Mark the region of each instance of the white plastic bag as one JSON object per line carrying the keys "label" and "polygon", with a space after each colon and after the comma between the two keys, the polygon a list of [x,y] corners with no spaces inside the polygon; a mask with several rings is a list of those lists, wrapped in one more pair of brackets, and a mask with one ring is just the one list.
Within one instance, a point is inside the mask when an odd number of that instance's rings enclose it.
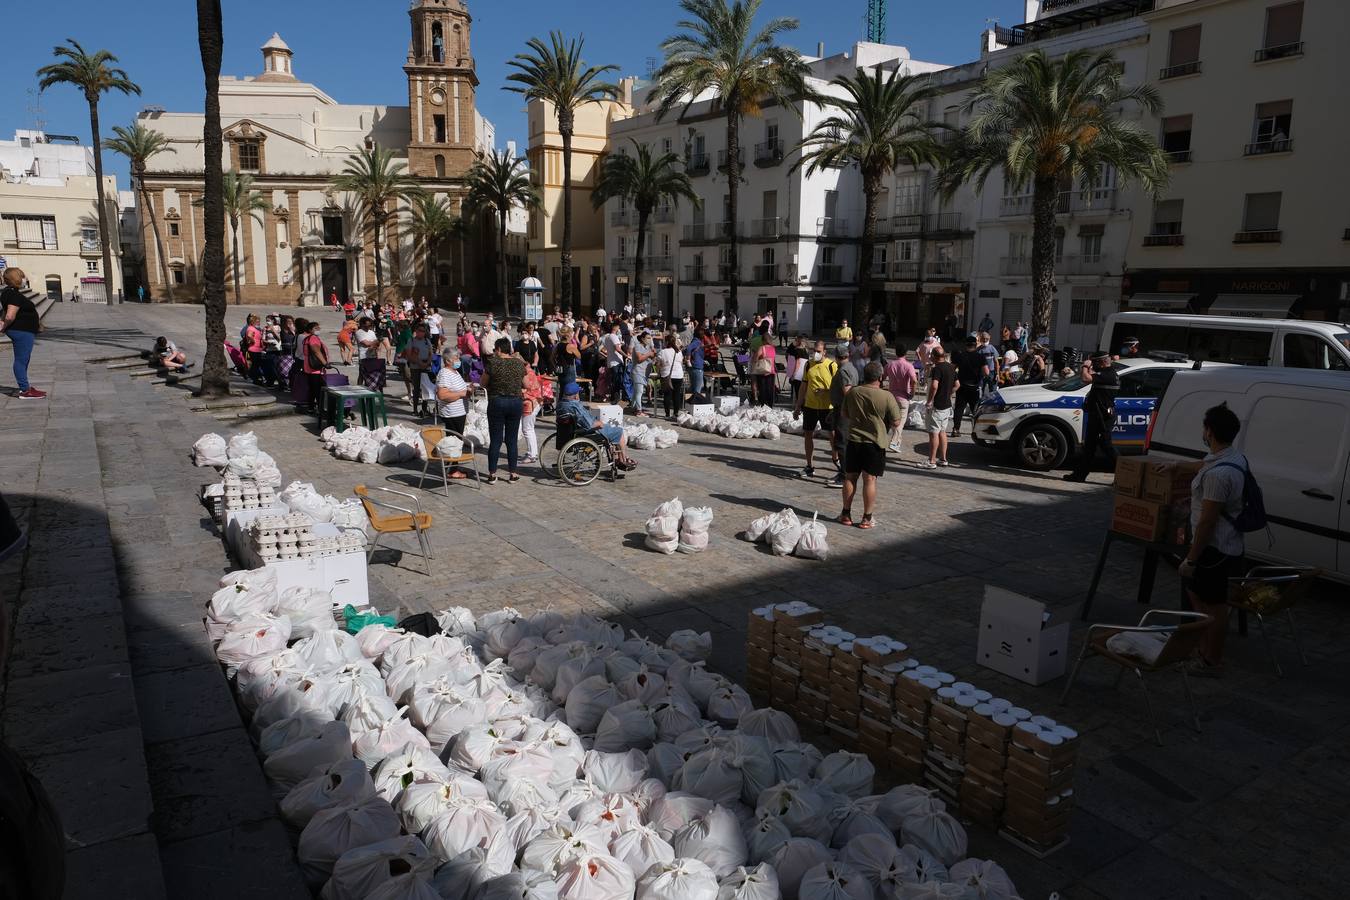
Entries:
{"label": "white plastic bag", "polygon": [[771,525],[774,523],[774,515],[770,514],[755,519],[749,524],[744,533],[747,540],[751,542],[757,542],[765,538]]}
{"label": "white plastic bag", "polygon": [[628,866],[606,854],[593,854],[577,858],[562,868],[557,878],[559,900],[629,900],[634,896],[635,878]]}
{"label": "white plastic bag", "polygon": [[435,873],[437,860],[418,837],[406,835],[347,850],[337,861],[331,877],[321,892],[321,900],[363,900],[395,877],[394,873],[409,874],[428,879]]}
{"label": "white plastic bag", "polygon": [[234,435],[229,438],[227,448],[227,455],[230,460],[245,458],[256,458],[258,451],[258,440],[253,431]]}
{"label": "white plastic bag", "polygon": [[676,833],[671,842],[677,856],[697,859],[707,864],[719,878],[728,875],[748,860],[748,850],[738,821],[733,813],[723,806],[714,805],[707,813],[694,819]]}
{"label": "white plastic bag", "polygon": [[994,861],[971,858],[956,863],[950,870],[951,881],[955,884],[974,888],[977,893],[978,900],[1018,900],[1016,889],[1005,870]]}
{"label": "white plastic bag", "polygon": [[871,793],[876,768],[865,754],[837,751],[825,757],[816,769],[815,776],[821,785],[837,793],[854,798],[861,798]]}
{"label": "white plastic bag", "polygon": [[[672,633],[666,641],[665,646],[676,653],[682,658],[691,662],[706,661],[710,655],[712,647],[712,638],[710,632],[697,632],[691,629],[681,629]],[[686,519],[689,513],[694,510],[686,510]]]}
{"label": "white plastic bag", "polygon": [[676,774],[672,782],[673,789],[688,792],[707,799],[712,802],[728,804],[736,802],[741,796],[743,788],[743,778],[730,753],[718,746],[709,746],[692,754]]}
{"label": "white plastic bag", "polygon": [[605,710],[596,731],[594,750],[610,753],[620,752],[635,748],[645,750],[654,744],[656,737],[656,726],[652,716],[652,710],[642,700],[627,700]]}
{"label": "white plastic bag", "polygon": [[808,781],[823,758],[821,751],[809,742],[782,743],[770,750],[778,782],[799,781]]}
{"label": "white plastic bag", "polygon": [[797,900],[803,876],[813,868],[831,860],[830,851],[821,843],[811,838],[794,837],[781,846],[770,861],[778,876],[781,895],[786,900]]}
{"label": "white plastic bag", "polygon": [[906,424],[910,429],[924,430],[926,427],[926,419],[927,405],[926,401],[916,399],[911,401],[907,417]]}
{"label": "white plastic bag", "polygon": [[753,864],[768,861],[784,843],[791,839],[792,835],[786,826],[775,816],[768,815],[758,818],[745,830],[749,859]]}
{"label": "white plastic bag", "polygon": [[647,762],[645,754],[640,750],[633,749],[622,753],[610,753],[593,750],[586,752],[582,766],[585,776],[603,792],[612,793],[624,793],[634,790],[647,775]]}
{"label": "white plastic bag", "polygon": [[777,817],[795,836],[812,838],[821,843],[828,841],[832,833],[832,828],[827,819],[827,807],[820,793],[804,782],[794,780],[773,786],[760,795],[755,812],[756,817],[771,816]]}
{"label": "white plastic bag", "polygon": [[753,709],[742,714],[737,722],[737,729],[741,734],[764,738],[772,746],[784,743],[795,743],[800,741],[800,735],[794,720],[786,713],[780,710],[766,707],[759,709]]}
{"label": "white plastic bag", "polygon": [[1166,642],[1166,634],[1123,632],[1112,635],[1105,643],[1108,649],[1122,656],[1138,660],[1151,666],[1156,660]]}
{"label": "white plastic bag", "polygon": [[880,798],[877,808],[877,814],[891,831],[898,831],[904,818],[922,811],[941,811],[946,809],[945,803],[938,798],[935,791],[915,784],[904,784],[893,788]]}
{"label": "white plastic bag", "polygon": [[364,765],[357,760],[347,759],[313,773],[294,787],[279,804],[282,818],[293,827],[304,828],[317,812],[339,805],[355,805],[376,796],[375,786]]}
{"label": "white plastic bag", "polygon": [[[465,799],[450,807],[432,820],[423,830],[422,835],[429,848],[442,859],[453,859],[468,850],[476,848],[489,849],[495,840],[501,844],[499,852],[509,860],[514,857],[514,849],[505,846],[505,817],[488,801]],[[509,867],[509,861],[505,868],[496,874],[504,874]]]}
{"label": "white plastic bag", "polygon": [[263,771],[273,783],[275,790],[286,793],[303,781],[316,768],[330,766],[351,758],[351,737],[346,725],[340,722],[328,722],[317,735],[302,737],[288,744],[266,758]]}
{"label": "white plastic bag", "polygon": [[926,850],[912,844],[904,844],[895,854],[894,865],[899,885],[919,885],[937,882],[949,882],[949,873],[947,867]]}
{"label": "white plastic bag", "polygon": [[873,900],[874,894],[871,884],[863,874],[847,864],[838,862],[820,863],[804,874],[799,889],[799,900]]}
{"label": "white plastic bag", "polygon": [[713,691],[707,702],[707,714],[710,719],[726,727],[733,727],[743,714],[753,709],[753,702],[748,693],[738,686],[733,686]]}
{"label": "white plastic bag", "polygon": [[777,900],[781,897],[778,876],[772,865],[764,861],[752,868],[740,867],[721,881],[717,900]]}
{"label": "white plastic bag", "polygon": [[958,821],[944,810],[924,810],[907,816],[901,821],[900,833],[905,843],[911,843],[929,852],[944,864],[949,866],[965,857],[968,844],[966,832]]}
{"label": "white plastic bag", "polygon": [[358,802],[331,807],[316,813],[301,833],[297,854],[305,877],[312,887],[320,886],[329,878],[338,859],[349,850],[397,837],[400,829],[398,818],[388,803],[376,796]]}
{"label": "white plastic bag", "polygon": [[453,774],[442,780],[414,783],[405,788],[394,803],[395,808],[406,831],[410,833],[422,833],[433,822],[459,805],[488,802],[488,793],[481,783],[471,777]]}
{"label": "white plastic bag", "polygon": [[559,824],[535,836],[520,852],[519,862],[521,869],[539,871],[555,877],[578,858],[607,854],[607,848],[600,832],[595,829],[576,829]]}
{"label": "white plastic bag", "polygon": [[542,872],[527,870],[517,870],[486,882],[475,894],[472,900],[557,900],[558,895],[556,882],[551,876]]}
{"label": "white plastic bag", "polygon": [[654,865],[661,863],[669,863],[675,859],[674,848],[653,829],[648,826],[640,824],[626,829],[611,840],[609,847],[610,853],[617,859],[629,866],[636,878],[640,878]]}
{"label": "white plastic bag", "polygon": [[684,829],[689,823],[706,814],[713,808],[713,802],[687,792],[674,790],[653,802],[647,813],[647,823],[665,840],[671,840],[676,833]]}
{"label": "white plastic bag", "polygon": [[718,893],[718,881],[712,870],[705,864],[695,859],[682,858],[653,865],[638,881],[636,887],[636,900],[716,900]]}
{"label": "white plastic bag", "polygon": [[824,561],[828,558],[829,552],[826,527],[824,523],[819,521],[817,512],[811,521],[802,526],[801,534],[795,549],[794,554],[799,557]]}
{"label": "white plastic bag", "polygon": [[769,527],[767,535],[773,555],[785,556],[793,553],[801,536],[801,525],[794,511],[790,509],[786,509],[776,515],[773,522]]}
{"label": "white plastic bag", "polygon": [[388,802],[395,802],[406,787],[414,783],[429,781],[444,781],[450,777],[449,769],[426,747],[415,743],[408,743],[383,759],[371,773],[378,793]]}
{"label": "white plastic bag", "polygon": [[215,467],[225,466],[229,461],[226,441],[221,435],[213,433],[208,433],[202,435],[194,444],[192,449],[194,465],[200,467],[210,466]]}
{"label": "white plastic bag", "polygon": [[431,747],[426,737],[406,718],[408,712],[405,707],[394,717],[385,721],[374,727],[357,733],[353,741],[353,753],[369,769],[373,769],[389,755],[410,744],[424,748],[430,753]]}
{"label": "white plastic bag", "polygon": [[236,667],[253,658],[277,652],[285,648],[293,630],[289,617],[263,613],[245,616],[232,622],[226,629],[216,650],[220,662],[228,667]]}
{"label": "white plastic bag", "polygon": [[593,675],[581,681],[567,695],[565,707],[566,720],[569,726],[580,734],[591,734],[595,732],[605,712],[610,708],[619,704],[621,700],[618,689],[607,681],[603,675]]}

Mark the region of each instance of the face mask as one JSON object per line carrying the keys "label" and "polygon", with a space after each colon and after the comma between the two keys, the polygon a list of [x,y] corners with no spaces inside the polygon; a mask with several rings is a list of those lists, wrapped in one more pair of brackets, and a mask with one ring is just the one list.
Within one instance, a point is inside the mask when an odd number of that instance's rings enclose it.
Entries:
{"label": "face mask", "polygon": [[812,356],[812,361],[818,362],[822,359],[823,355],[821,352],[814,352]]}

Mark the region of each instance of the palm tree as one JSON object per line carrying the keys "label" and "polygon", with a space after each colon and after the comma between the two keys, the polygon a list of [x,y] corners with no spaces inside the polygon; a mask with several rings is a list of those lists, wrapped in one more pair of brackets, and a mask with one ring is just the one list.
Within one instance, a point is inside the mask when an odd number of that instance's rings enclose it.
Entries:
{"label": "palm tree", "polygon": [[399,204],[408,202],[423,194],[422,188],[408,172],[405,163],[394,161],[393,151],[376,146],[369,149],[364,149],[349,157],[342,172],[331,180],[332,188],[354,194],[366,224],[372,231],[378,303],[384,299],[383,259],[383,231],[395,217]]}
{"label": "palm tree", "polygon": [[552,106],[556,114],[563,147],[563,231],[560,260],[561,296],[564,308],[570,308],[572,301],[572,201],[571,196],[572,146],[576,110],[590,103],[597,103],[618,97],[618,86],[599,80],[607,73],[618,69],[613,65],[594,67],[586,66],[581,57],[584,38],[569,40],[554,30],[547,45],[537,37],[526,42],[530,52],[516,55],[507,65],[519,70],[508,75],[506,90],[522,94],[528,99],[542,101]]}
{"label": "palm tree", "polygon": [[499,281],[504,301],[505,316],[510,316],[510,303],[506,272],[506,233],[508,217],[514,208],[534,209],[541,205],[541,200],[527,173],[525,159],[513,159],[508,152],[492,150],[473,164],[466,177],[469,190],[463,205],[466,214],[489,212],[496,217],[498,228],[498,247]]}
{"label": "palm tree", "polygon": [[130,80],[125,71],[109,64],[117,62],[117,57],[104,49],[88,53],[75,39],[67,38],[67,46],[55,46],[52,54],[62,61],[41,67],[36,73],[40,78],[39,86],[42,91],[55,84],[69,84],[82,89],[89,107],[95,170],[99,230],[102,253],[106,301],[109,306],[114,303],[112,277],[111,244],[103,180],[102,147],[99,124],[98,105],[102,93],[114,90],[127,94],[141,94],[141,88]]}
{"label": "palm tree", "polygon": [[232,268],[235,302],[241,304],[242,264],[239,243],[239,227],[242,220],[251,218],[263,223],[263,215],[271,206],[263,194],[253,189],[253,177],[248,174],[231,171],[224,174],[222,196],[224,213],[230,223],[232,239]]}
{"label": "palm tree", "polygon": [[1055,221],[1061,181],[1076,182],[1089,189],[1113,169],[1122,182],[1134,180],[1156,197],[1168,182],[1168,160],[1153,135],[1136,122],[1123,119],[1120,109],[1129,104],[1157,116],[1163,105],[1155,87],[1145,84],[1130,88],[1122,84],[1124,66],[1110,53],[1076,50],[1055,61],[1038,49],[1019,56],[1007,66],[988,72],[965,104],[972,117],[952,147],[939,179],[939,189],[949,197],[970,180],[980,192],[992,170],[1002,167],[1007,193],[1022,192],[1031,187],[1033,215],[1032,277],[1034,334],[1048,334],[1053,320],[1054,291]]}
{"label": "palm tree", "polygon": [[[141,216],[149,218],[153,231],[161,277],[169,302],[174,301],[172,280],[169,275],[163,242],[158,219],[154,214],[148,189],[144,183],[148,160],[163,152],[176,152],[165,134],[143,126],[138,120],[129,129],[117,125],[112,129],[117,137],[103,141],[105,148],[124,156],[130,162],[132,179],[140,196]],[[149,283],[148,266],[144,275],[144,281]]]}
{"label": "palm tree", "polygon": [[209,397],[227,396],[229,391],[229,374],[224,353],[226,304],[224,282],[223,138],[220,118],[219,81],[223,48],[223,26],[220,0],[197,0],[198,39],[205,88],[203,139],[204,169],[204,187],[202,201],[204,209],[204,247],[201,259],[206,345],[199,395]]}
{"label": "palm tree", "polygon": [[661,46],[666,59],[655,75],[654,96],[659,97],[658,120],[680,105],[686,111],[701,94],[712,93],[726,120],[728,197],[730,222],[729,285],[729,309],[736,311],[739,276],[736,225],[741,171],[739,125],[745,115],[758,115],[762,107],[772,102],[800,116],[797,100],[815,99],[805,80],[809,70],[798,51],[775,44],[777,37],[799,26],[796,18],[775,17],[756,32],[753,24],[762,0],[735,0],[729,6],[726,0],[680,0],[680,7],[691,17],[677,24],[684,31],[665,40]]}
{"label": "palm tree", "polygon": [[610,199],[618,198],[632,205],[637,214],[638,220],[634,284],[634,294],[639,304],[642,298],[646,235],[650,215],[658,206],[677,205],[680,199],[686,199],[697,205],[701,202],[687,174],[679,164],[680,160],[673,152],[656,156],[646,145],[633,140],[637,155],[613,154],[605,158],[592,195],[592,202],[597,210]]}
{"label": "palm tree", "polygon": [[460,226],[460,220],[454,215],[446,198],[424,193],[413,202],[408,232],[422,248],[426,262],[425,267],[432,290],[433,305],[437,302],[437,286],[433,255],[439,245],[456,233]]}
{"label": "palm tree", "polygon": [[862,178],[865,205],[858,280],[863,322],[870,321],[874,311],[872,267],[876,237],[877,207],[885,176],[905,165],[916,166],[939,161],[941,146],[935,135],[942,126],[926,120],[926,104],[938,93],[936,88],[925,84],[922,76],[883,72],[879,67],[870,76],[861,71],[837,77],[831,84],[843,90],[846,96],[823,99],[824,107],[837,111],[817,124],[800,143],[801,159],[793,168],[805,164],[808,177],[821,169],[858,165]]}

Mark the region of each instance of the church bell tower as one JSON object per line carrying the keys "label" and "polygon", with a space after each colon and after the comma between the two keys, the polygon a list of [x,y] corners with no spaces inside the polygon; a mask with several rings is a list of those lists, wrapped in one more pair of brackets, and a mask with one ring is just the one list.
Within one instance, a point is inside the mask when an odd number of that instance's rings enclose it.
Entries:
{"label": "church bell tower", "polygon": [[408,148],[409,172],[416,177],[428,179],[449,179],[462,177],[473,162],[475,147],[475,94],[478,81],[470,48],[471,18],[463,0],[412,0],[410,9],[411,39],[405,70],[408,80],[411,135]]}

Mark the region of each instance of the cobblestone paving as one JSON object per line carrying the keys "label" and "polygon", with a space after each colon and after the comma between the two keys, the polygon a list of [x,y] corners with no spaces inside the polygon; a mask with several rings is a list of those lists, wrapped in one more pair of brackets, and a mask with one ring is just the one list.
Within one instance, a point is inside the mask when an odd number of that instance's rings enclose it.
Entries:
{"label": "cobblestone paving", "polygon": [[[830,559],[825,563],[779,557],[737,538],[751,518],[788,505],[804,516],[838,514],[839,493],[795,475],[802,464],[800,438],[738,442],[681,429],[678,446],[639,454],[640,469],[622,482],[571,489],[534,467],[519,484],[418,493],[435,519],[434,560],[428,576],[411,540],[377,554],[370,570],[372,600],[384,610],[420,611],[457,603],[481,612],[502,606],[590,610],[657,637],[683,627],[713,632],[715,667],[740,678],[746,614],[758,605],[800,597],[826,609],[829,619],[861,633],[883,632],[905,639],[919,658],[1074,726],[1084,734],[1071,845],[1043,861],[1033,859],[984,831],[972,830],[972,855],[992,855],[1008,868],[1025,897],[1110,898],[1342,897],[1350,876],[1343,811],[1350,794],[1345,636],[1350,628],[1344,592],[1329,588],[1298,612],[1310,665],[1300,668],[1287,641],[1278,643],[1287,677],[1276,678],[1258,638],[1232,638],[1228,677],[1195,684],[1204,731],[1190,730],[1179,679],[1159,677],[1150,685],[1164,728],[1164,747],[1153,743],[1139,687],[1089,663],[1067,705],[1057,706],[1063,679],[1036,689],[975,665],[974,650],[984,584],[1002,585],[1062,605],[1083,597],[1110,509],[1105,474],[1082,486],[1006,467],[1007,461],[966,444],[952,448],[952,469],[924,473],[913,465],[923,436],[909,430],[881,485],[877,529],[869,532],[829,525]],[[354,484],[415,485],[420,467],[366,466],[332,459],[321,449],[310,419],[289,417],[250,423],[288,480],[311,480],[323,491],[346,497]],[[711,546],[704,554],[663,556],[642,547],[643,522],[657,504],[674,496],[715,510]],[[102,313],[107,323],[172,337],[196,355],[200,352],[200,309],[129,306]],[[1114,550],[1093,615],[1095,621],[1134,622],[1142,611],[1133,600],[1141,556],[1130,547]],[[1157,605],[1176,606],[1179,588],[1165,566],[1153,595]],[[160,388],[166,418],[178,415],[185,401],[178,390]],[[225,564],[218,549],[201,548],[200,565],[214,576]],[[187,509],[193,504],[186,484],[160,501]],[[231,330],[238,330],[244,311],[231,309]],[[140,499],[132,490],[124,499],[133,514]],[[186,451],[179,426],[171,452]],[[406,405],[395,400],[390,411],[406,419]],[[128,488],[147,477],[127,470]]]}

